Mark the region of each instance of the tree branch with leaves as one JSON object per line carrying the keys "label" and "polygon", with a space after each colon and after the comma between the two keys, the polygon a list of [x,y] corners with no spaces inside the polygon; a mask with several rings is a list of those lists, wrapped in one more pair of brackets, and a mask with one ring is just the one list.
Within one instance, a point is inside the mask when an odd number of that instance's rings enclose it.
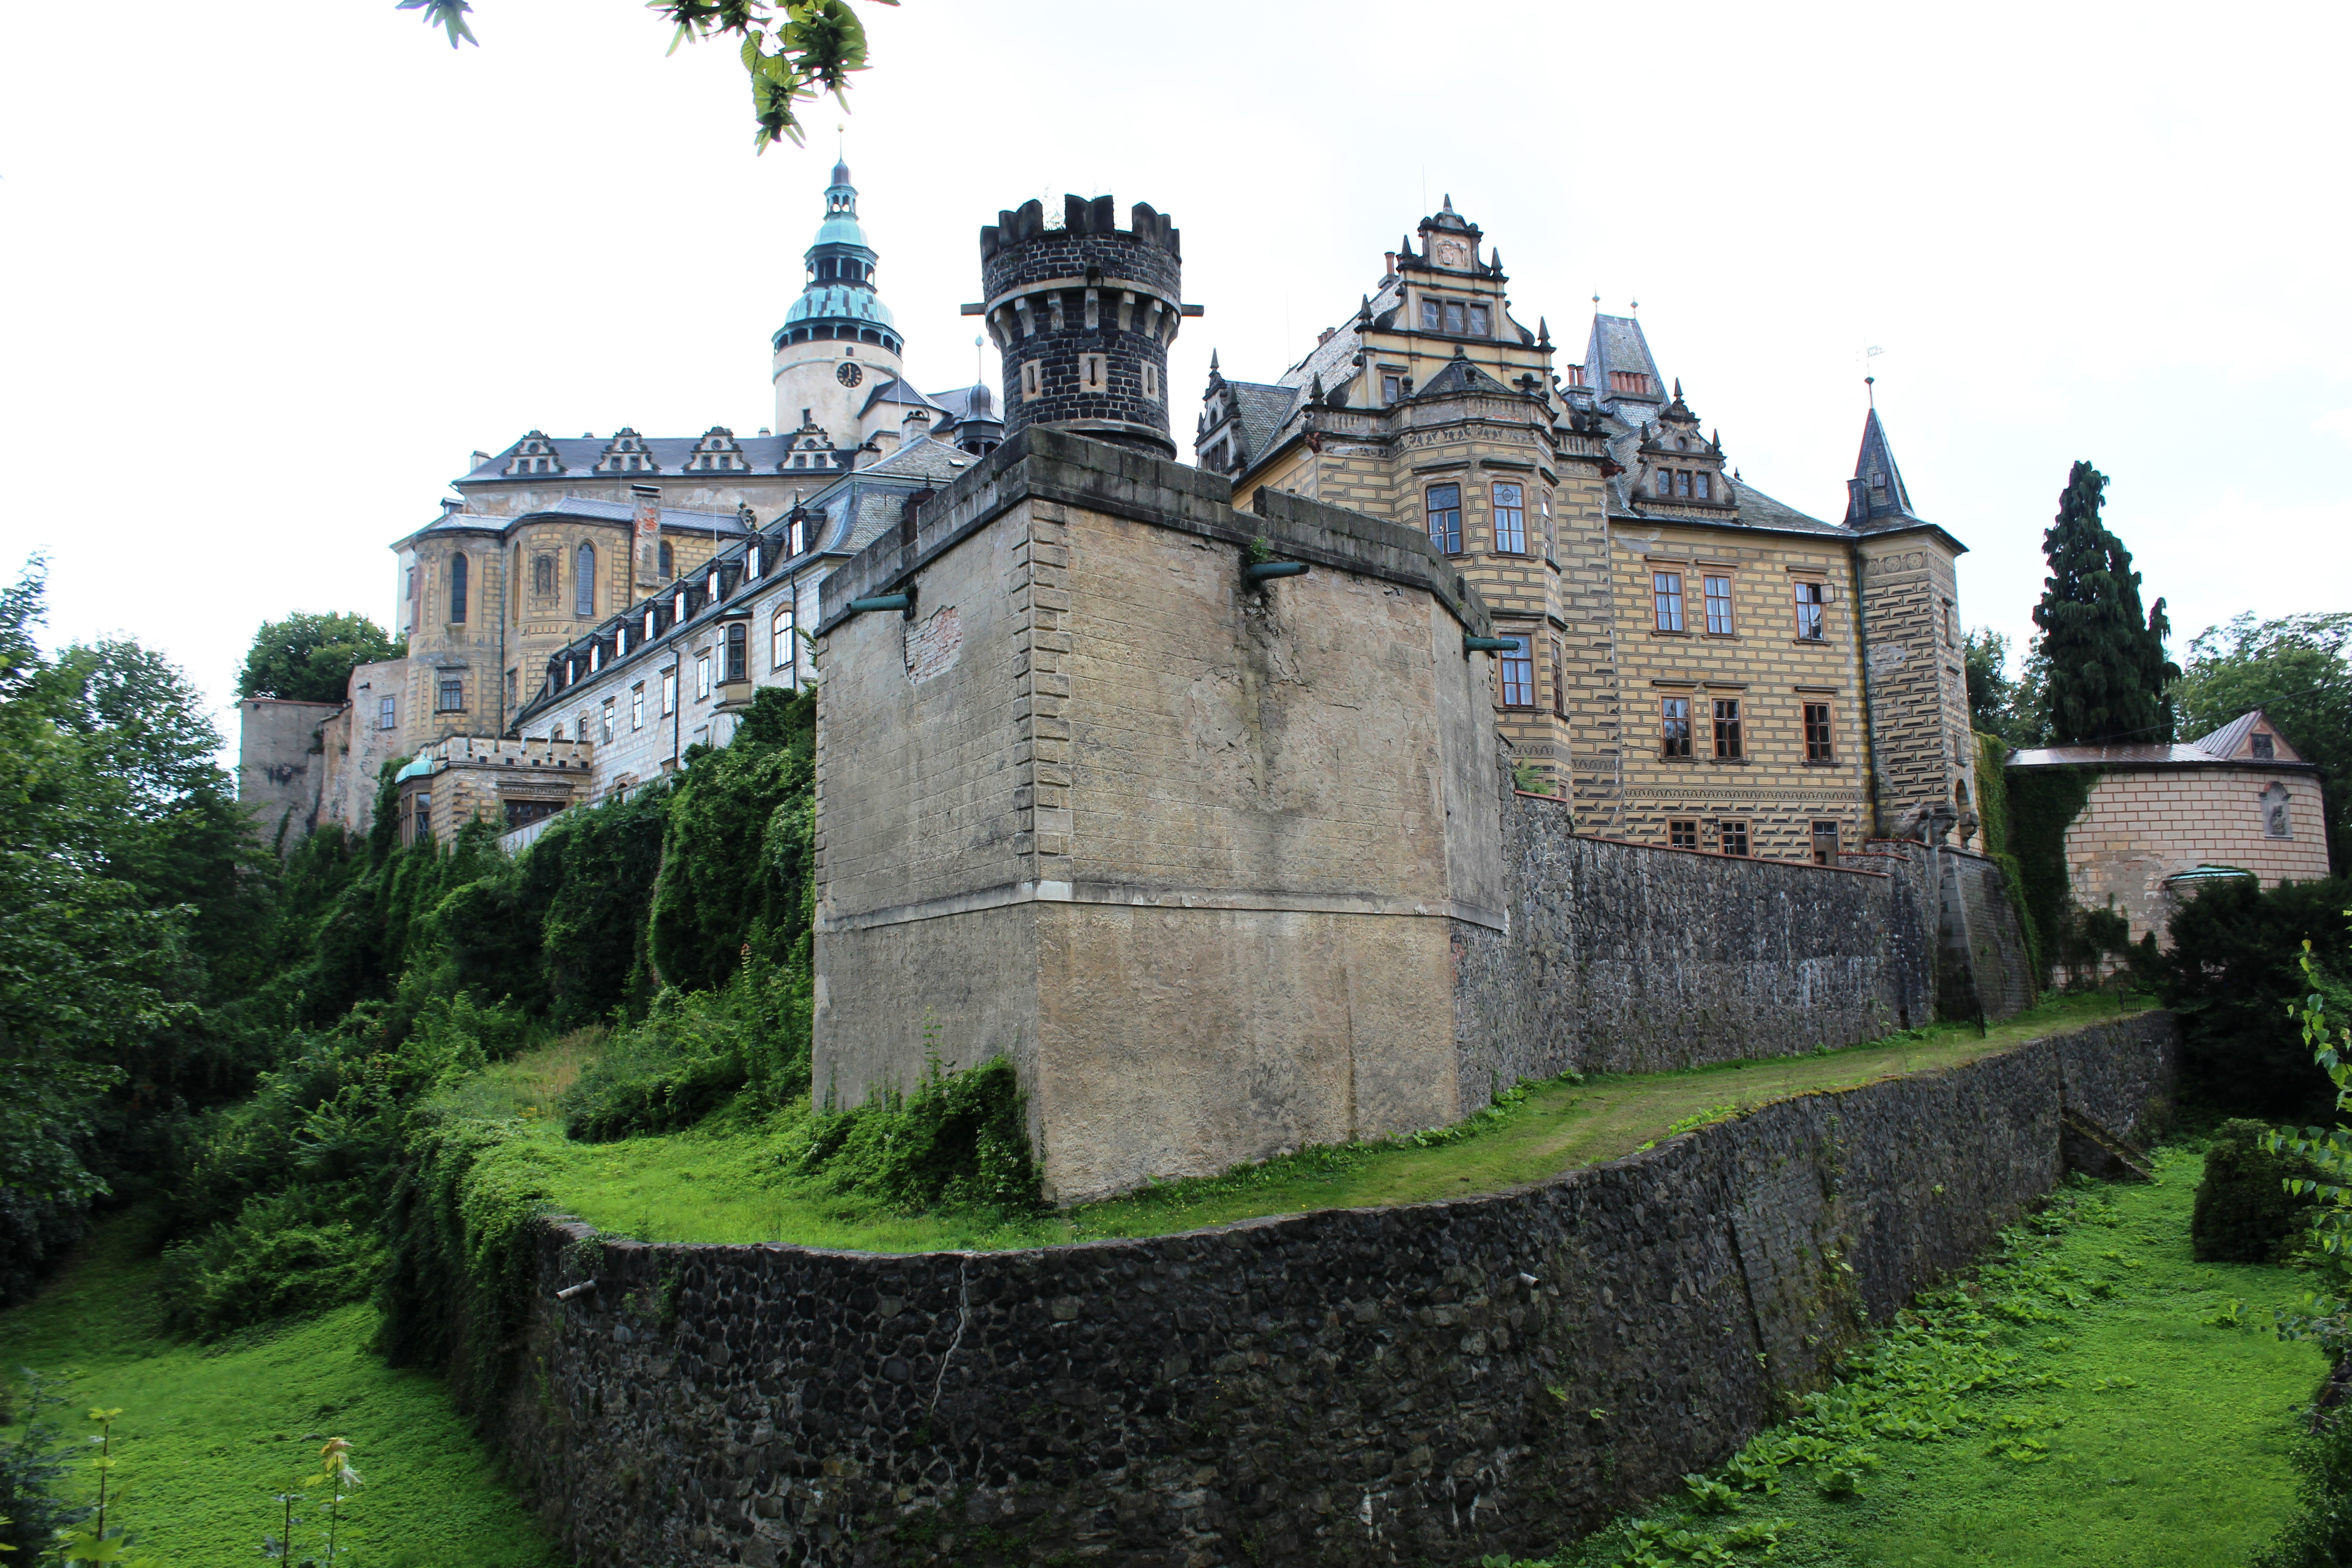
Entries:
{"label": "tree branch with leaves", "polygon": [[[797,107],[830,91],[845,110],[849,75],[867,67],[868,46],[864,24],[845,0],[648,0],[648,7],[673,26],[670,53],[686,44],[719,37],[736,40],[752,90],[756,127],[755,152],[782,138],[802,145],[806,132]],[[444,27],[453,49],[462,43],[478,43],[467,18],[474,10],[471,0],[397,0],[396,9],[423,12],[425,23]],[[898,0],[870,0],[874,4],[897,5]]]}

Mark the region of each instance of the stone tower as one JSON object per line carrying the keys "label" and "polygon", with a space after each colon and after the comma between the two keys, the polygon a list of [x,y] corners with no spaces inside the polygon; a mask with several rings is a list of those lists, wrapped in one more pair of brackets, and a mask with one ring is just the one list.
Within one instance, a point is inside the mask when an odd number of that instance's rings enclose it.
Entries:
{"label": "stone tower", "polygon": [[901,376],[903,340],[875,287],[877,252],[869,246],[857,216],[856,190],[846,163],[836,163],[825,195],[825,215],[805,256],[806,279],[803,294],[788,310],[786,323],[772,337],[777,433],[782,437],[823,430],[835,447],[853,447],[860,442],[861,412],[877,384]]}
{"label": "stone tower", "polygon": [[985,303],[979,309],[1002,353],[1008,439],[1031,425],[1047,425],[1171,459],[1176,454],[1167,411],[1166,353],[1187,309],[1181,304],[1181,250],[1172,220],[1142,203],[1132,206],[1129,230],[1116,229],[1113,198],[1067,195],[1063,226],[1048,228],[1041,204],[1034,199],[981,231]]}

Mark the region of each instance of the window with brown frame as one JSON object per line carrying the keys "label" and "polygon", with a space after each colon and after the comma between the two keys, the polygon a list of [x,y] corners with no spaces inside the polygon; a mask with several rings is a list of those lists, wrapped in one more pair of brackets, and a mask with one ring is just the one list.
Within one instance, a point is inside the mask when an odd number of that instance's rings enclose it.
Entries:
{"label": "window with brown frame", "polygon": [[1692,754],[1692,741],[1690,699],[1684,697],[1668,697],[1661,699],[1661,755],[1665,758],[1689,758]]}
{"label": "window with brown frame", "polygon": [[1727,575],[1708,574],[1703,577],[1707,631],[1710,635],[1730,636],[1734,630],[1731,577]]}
{"label": "window with brown frame", "polygon": [[1720,849],[1724,855],[1745,858],[1750,855],[1748,825],[1745,820],[1722,819],[1719,823]]}
{"label": "window with brown frame", "polygon": [[1796,637],[1801,640],[1821,641],[1824,638],[1823,607],[1825,601],[1825,584],[1817,581],[1799,580],[1793,584],[1796,615]]}
{"label": "window with brown frame", "polygon": [[1502,704],[1507,707],[1532,707],[1534,703],[1534,667],[1530,638],[1524,637],[1508,638],[1515,646],[1499,653],[1499,673]]}
{"label": "window with brown frame", "polygon": [[1718,760],[1739,760],[1743,755],[1740,700],[1736,699],[1716,699],[1713,702],[1714,754]]}
{"label": "window with brown frame", "polygon": [[1677,633],[1684,631],[1682,575],[1675,572],[1654,571],[1653,574],[1654,609],[1655,630]]}
{"label": "window with brown frame", "polygon": [[1834,761],[1831,704],[1809,701],[1803,704],[1803,723],[1806,761],[1810,763],[1830,763]]}
{"label": "window with brown frame", "polygon": [[1699,847],[1699,826],[1696,819],[1669,819],[1669,847],[1680,849],[1696,850]]}

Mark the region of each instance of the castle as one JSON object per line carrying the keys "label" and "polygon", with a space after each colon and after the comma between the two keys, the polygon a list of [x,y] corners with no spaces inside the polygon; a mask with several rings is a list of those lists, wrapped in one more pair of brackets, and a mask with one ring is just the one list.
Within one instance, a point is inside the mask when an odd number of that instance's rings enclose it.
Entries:
{"label": "castle", "polygon": [[[1004,1054],[1019,1070],[1049,1193],[1066,1201],[1320,1143],[1452,1122],[1528,1075],[1685,1063],[1857,1040],[1942,1010],[2006,1012],[2024,1003],[2021,944],[1991,867],[1961,847],[1977,825],[1949,534],[1916,517],[1873,409],[1843,521],[1812,520],[1746,484],[1626,318],[1596,316],[1584,364],[1555,367],[1548,331],[1513,319],[1500,262],[1449,203],[1386,262],[1377,294],[1275,384],[1210,380],[1189,466],[1171,437],[1166,353],[1186,318],[1179,230],[1152,206],[1067,197],[1056,224],[1032,200],[982,230],[982,321],[1002,354],[1003,415],[983,385],[932,400],[906,384],[845,168],[836,167],[803,294],[772,342],[782,437],[560,441],[534,432],[467,474],[442,518],[401,541],[408,658],[354,672],[352,701],[316,723],[319,779],[269,777],[291,813],[361,825],[379,758],[400,754],[399,826],[410,843],[487,816],[518,848],[564,805],[625,792],[720,743],[761,687],[818,685],[814,1066],[818,1094],[841,1105],[919,1076],[941,1020],[950,1066]],[[253,705],[248,728],[280,770],[305,716]]]}

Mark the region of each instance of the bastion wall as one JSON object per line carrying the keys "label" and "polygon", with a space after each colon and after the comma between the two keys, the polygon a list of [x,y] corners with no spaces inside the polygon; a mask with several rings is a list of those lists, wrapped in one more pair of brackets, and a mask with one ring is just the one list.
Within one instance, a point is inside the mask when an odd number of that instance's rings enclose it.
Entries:
{"label": "bastion wall", "polygon": [[573,1222],[541,1221],[520,1378],[497,1416],[507,1454],[564,1542],[588,1564],[874,1564],[1097,1557],[1126,1564],[1473,1563],[1488,1554],[1534,1555],[1727,1457],[1795,1394],[1820,1385],[1861,1330],[1974,1257],[2063,1176],[2062,1111],[2137,1134],[2169,1106],[2179,1050],[2173,1016],[2146,1012],[1959,1066],[1788,1100],[1516,1192],[1438,1204],[1286,1216],[1160,1238],[993,1253],[883,1256],[771,1246],[650,1246],[602,1238]]}

